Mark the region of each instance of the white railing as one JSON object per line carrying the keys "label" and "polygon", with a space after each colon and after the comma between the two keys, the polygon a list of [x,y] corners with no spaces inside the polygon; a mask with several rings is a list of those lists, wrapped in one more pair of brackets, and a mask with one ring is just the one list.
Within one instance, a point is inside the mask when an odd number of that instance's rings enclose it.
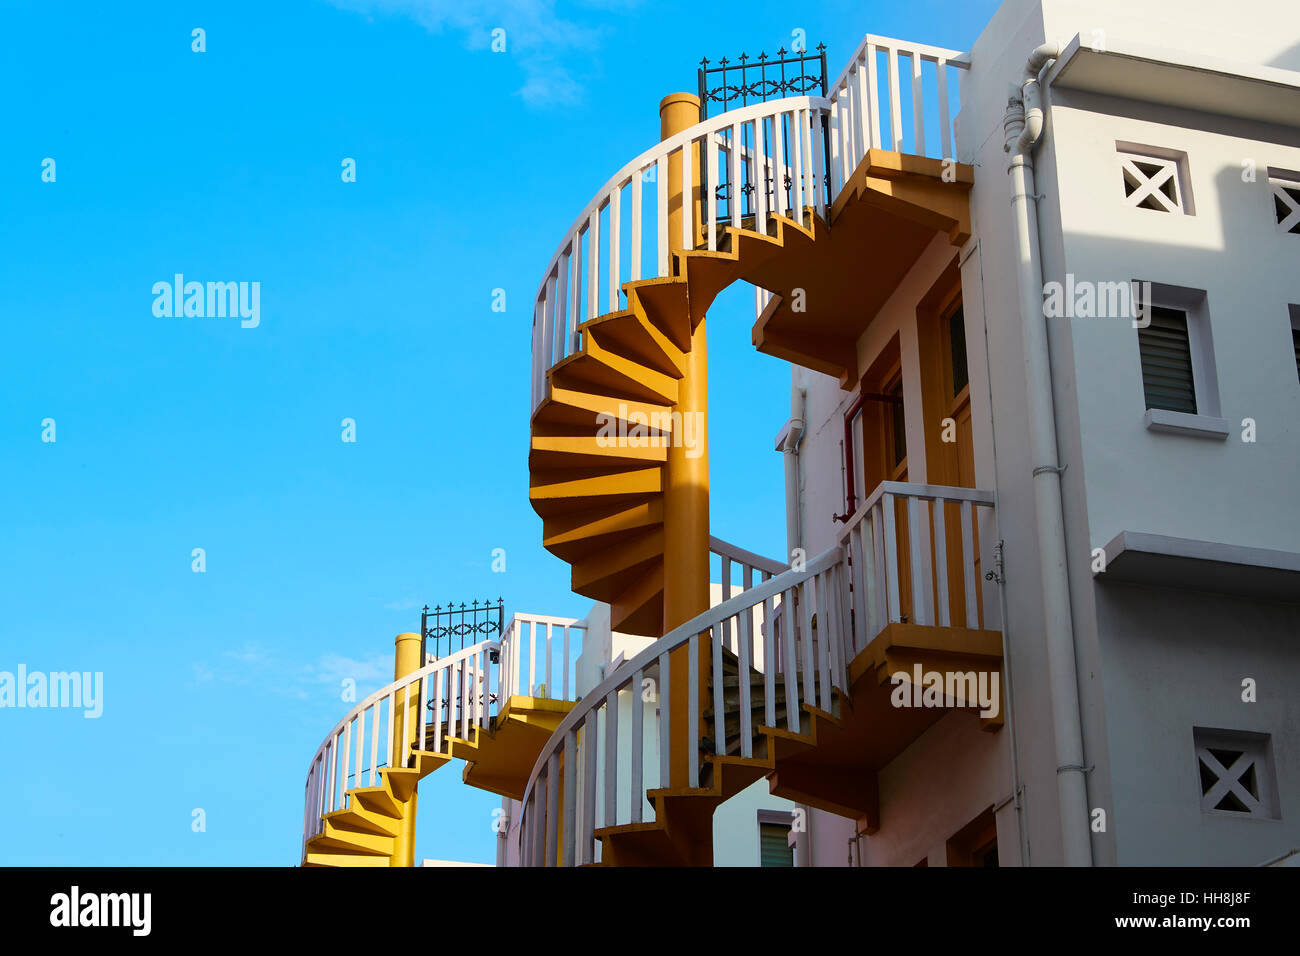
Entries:
{"label": "white railing", "polygon": [[523,694],[567,701],[575,698],[573,667],[580,652],[585,625],[574,619],[515,613],[499,641],[485,641],[433,661],[365,698],[334,727],[311,760],[306,785],[303,844],[324,831],[323,815],[350,807],[349,789],[380,785],[379,771],[389,766],[407,767],[415,750],[450,756],[450,740],[468,740],[473,729],[486,729],[510,696],[521,694],[521,674],[529,678]]}
{"label": "white railing", "polygon": [[[867,35],[827,95],[831,102],[831,166],[834,190],[837,194],[871,147],[939,159],[955,158],[954,119],[955,69],[970,69],[968,55],[955,51]],[[910,118],[904,121],[903,90],[911,94]],[[937,149],[933,135],[938,133]],[[932,108],[927,115],[927,100]]]}
{"label": "white railing", "polygon": [[[895,482],[882,482],[843,529],[838,546],[809,561],[803,569],[789,569],[713,539],[710,547],[722,561],[740,564],[743,590],[644,649],[588,693],[560,724],[532,768],[520,811],[520,858],[525,865],[578,865],[600,861],[599,828],[654,821],[655,807],[645,791],[668,785],[672,753],[674,694],[688,693],[685,734],[677,731],[678,741],[711,740],[707,753],[752,758],[759,728],[753,724],[802,733],[804,704],[834,714],[835,692],[848,690],[848,665],[890,621],[977,629],[988,626],[980,593],[981,541],[995,539],[994,497],[985,491]],[[688,686],[677,689],[670,679],[670,653],[686,647]],[[738,674],[762,674],[762,681],[738,680],[734,693],[722,682],[724,655],[731,655]],[[691,690],[699,686],[702,656],[707,654],[713,679],[710,701]],[[700,786],[701,762],[689,760],[687,786]]]}
{"label": "white railing", "polygon": [[[687,741],[710,735],[713,753],[752,757],[755,731],[752,715],[761,705],[764,725],[800,732],[802,704],[832,709],[831,690],[847,684],[847,590],[839,581],[844,562],[838,546],[809,562],[804,570],[786,570],[742,592],[669,633],[623,665],[589,693],[561,723],[533,767],[521,806],[520,851],[524,865],[574,865],[600,861],[597,828],[652,821],[655,811],[645,791],[666,784],[669,779],[672,699],[687,692]],[[761,687],[739,680],[735,747],[729,748],[723,668],[724,653],[734,654],[740,675],[756,670],[765,675]],[[701,696],[689,690],[699,685],[702,654],[709,655],[714,673],[711,724],[704,727]],[[670,681],[669,654],[686,646],[689,687],[676,689]],[[774,628],[763,626],[782,606],[796,609],[788,638],[778,642]],[[700,761],[693,759],[688,764],[688,785],[700,786]]]}
{"label": "white railing", "polygon": [[578,349],[581,322],[622,309],[622,283],[670,275],[668,168],[670,159],[681,162],[683,183],[703,182],[683,208],[681,247],[715,250],[728,225],[766,231],[769,217],[812,206],[823,216],[829,199],[824,129],[830,103],[823,98],[800,96],[751,105],[715,116],[659,143],[630,162],[601,188],[573,223],[547,267],[535,301],[533,325],[532,408],[544,400],[547,370]]}
{"label": "white railing", "polygon": [[[579,348],[581,323],[624,307],[621,289],[625,282],[670,275],[668,168],[670,160],[681,162],[683,183],[701,182],[682,212],[681,247],[715,250],[728,225],[766,233],[770,214],[785,215],[811,206],[822,216],[870,147],[925,156],[954,158],[955,70],[970,68],[966,53],[867,35],[826,98],[802,96],[749,105],[712,117],[646,150],[612,177],[577,216],[547,266],[535,300],[532,334],[531,408],[536,409],[546,396],[546,371]],[[903,110],[904,92],[911,98],[910,110]],[[756,312],[766,304],[756,292]]]}
{"label": "white railing", "polygon": [[379,785],[379,770],[388,767],[407,767],[413,750],[447,754],[450,739],[468,739],[471,728],[486,728],[494,710],[491,705],[500,698],[499,676],[490,661],[499,651],[499,643],[488,640],[435,661],[367,697],[346,715],[324,740],[310,764],[306,786],[304,822],[304,856],[307,841],[324,831],[323,815],[349,807],[348,791],[357,787]]}
{"label": "white railing", "polygon": [[[509,622],[502,638],[501,669],[507,694],[570,700],[576,685],[576,662],[581,653],[587,627],[584,621],[568,618],[516,613]],[[552,692],[557,689],[561,692],[558,696]]]}
{"label": "white railing", "polygon": [[972,629],[985,628],[986,613],[981,594],[981,522],[987,538],[993,534],[994,496],[988,491],[887,481],[880,484],[843,527],[839,539],[849,558],[853,590],[854,650],[859,652],[889,623],[909,622],[922,625],[963,626]]}

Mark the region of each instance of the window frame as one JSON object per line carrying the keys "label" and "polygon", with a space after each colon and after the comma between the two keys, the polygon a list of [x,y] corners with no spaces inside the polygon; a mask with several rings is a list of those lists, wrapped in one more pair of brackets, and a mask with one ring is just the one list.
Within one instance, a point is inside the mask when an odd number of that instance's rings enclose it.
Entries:
{"label": "window frame", "polygon": [[[1137,351],[1141,403],[1145,410],[1144,421],[1147,429],[1153,431],[1225,439],[1228,433],[1226,420],[1222,419],[1222,412],[1207,291],[1135,279],[1138,288],[1150,288],[1150,305],[1184,312],[1187,318],[1188,350],[1192,368],[1193,391],[1197,410],[1196,414],[1160,409],[1146,408],[1146,395],[1141,373],[1141,348],[1139,343]],[[1145,302],[1138,309],[1140,317],[1146,319]],[[1134,328],[1135,339],[1139,330]]]}

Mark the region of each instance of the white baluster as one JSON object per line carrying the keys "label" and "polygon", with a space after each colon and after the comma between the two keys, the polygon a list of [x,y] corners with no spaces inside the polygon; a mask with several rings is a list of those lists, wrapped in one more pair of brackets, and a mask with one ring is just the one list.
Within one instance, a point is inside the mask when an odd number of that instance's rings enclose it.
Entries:
{"label": "white baluster", "polygon": [[900,52],[892,47],[886,47],[887,57],[890,106],[892,147],[895,152],[903,152],[903,138],[901,122],[901,107],[899,87],[899,73],[901,69],[901,64],[899,60]]}
{"label": "white baluster", "polygon": [[970,501],[963,500],[960,507],[961,512],[960,521],[962,536],[963,558],[962,566],[965,597],[966,627],[972,629],[982,626],[982,621],[978,621],[978,609],[976,591],[979,584],[976,578],[976,569],[974,547],[973,509]]}
{"label": "white baluster", "polygon": [[588,287],[588,297],[586,317],[589,320],[600,314],[599,309],[601,277],[600,264],[600,206],[590,214],[588,225],[588,258],[589,264]]}
{"label": "white baluster", "polygon": [[[694,691],[699,685],[699,658],[698,635],[693,635],[687,639],[688,673],[686,696],[688,708],[687,721],[687,741],[697,741],[699,737],[699,694]],[[693,788],[699,786],[699,763],[698,754],[694,752],[695,748],[688,745],[688,785]]]}
{"label": "white baluster", "polygon": [[560,788],[559,754],[553,750],[548,758],[546,773],[546,827],[545,854],[542,866],[554,866],[557,860],[558,844],[558,812]]}
{"label": "white baluster", "polygon": [[630,280],[635,282],[641,278],[642,262],[642,239],[643,173],[641,169],[636,169],[633,174],[632,185],[632,220],[630,241],[631,247]]}
{"label": "white baluster", "polygon": [[796,653],[796,634],[795,607],[793,600],[796,590],[790,589],[782,593],[782,602],[783,638],[785,657],[784,663],[786,695],[787,729],[796,734],[800,733],[800,699],[798,689],[798,673]]}
{"label": "white baluster", "polygon": [[669,654],[665,652],[659,656],[659,684],[658,703],[659,719],[660,787],[668,787],[670,779],[670,757],[671,753],[670,722],[670,683]]}
{"label": "white baluster", "polygon": [[946,548],[945,517],[946,501],[942,498],[936,498],[933,503],[934,546],[937,622],[939,626],[946,627],[951,626],[949,603],[948,576]]}
{"label": "white baluster", "polygon": [[664,277],[669,275],[668,219],[667,212],[668,207],[667,180],[667,156],[662,156],[657,160],[656,173],[657,199],[658,269],[657,276]]}
{"label": "white baluster", "polygon": [[745,758],[753,758],[752,697],[751,673],[752,615],[746,610],[739,613],[739,653],[738,658],[741,749],[741,756]]}
{"label": "white baluster", "polygon": [[617,312],[620,307],[620,262],[621,242],[620,221],[621,187],[616,185],[610,196],[609,247],[609,285],[608,312]]}
{"label": "white baluster", "polygon": [[910,54],[912,69],[912,89],[914,120],[914,155],[925,156],[925,141],[923,107],[922,60],[919,52],[913,51]]}
{"label": "white baluster", "polygon": [[631,712],[632,726],[630,743],[631,747],[630,800],[631,815],[630,823],[642,823],[644,796],[643,768],[644,754],[644,711],[646,702],[642,699],[643,671],[639,668],[633,675],[631,689]]}
{"label": "white baluster", "polygon": [[952,144],[952,135],[950,123],[947,82],[947,60],[939,56],[936,60],[937,72],[937,83],[939,110],[939,124],[941,143],[942,159],[955,158]]}
{"label": "white baluster", "polygon": [[579,842],[576,830],[578,797],[577,784],[577,764],[578,760],[577,730],[572,727],[566,734],[564,746],[564,820],[563,829],[564,841],[562,865],[568,867],[575,866],[575,851]]}
{"label": "white baluster", "polygon": [[617,687],[607,695],[605,703],[605,752],[604,807],[603,822],[606,827],[617,825],[618,729],[618,714],[619,692]]}

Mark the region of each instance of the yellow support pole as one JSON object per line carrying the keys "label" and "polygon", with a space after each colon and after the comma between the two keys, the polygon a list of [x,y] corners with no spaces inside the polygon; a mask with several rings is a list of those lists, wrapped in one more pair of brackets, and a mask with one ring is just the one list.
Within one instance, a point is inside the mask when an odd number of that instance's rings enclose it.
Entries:
{"label": "yellow support pole", "polygon": [[[680,421],[685,432],[689,420],[696,441],[693,449],[687,449],[681,435],[675,435],[667,454],[664,489],[665,564],[664,575],[664,622],[665,632],[708,610],[710,605],[709,576],[709,478],[707,440],[707,352],[705,319],[701,316],[691,338],[685,374],[679,385],[679,401],[673,410],[675,423]],[[688,740],[687,709],[689,695],[681,693],[689,678],[686,646],[670,656],[670,676],[673,702],[670,711],[670,787],[687,787],[690,760],[698,759],[698,741]],[[692,145],[692,182],[684,189],[681,153],[670,155],[667,166],[668,236],[670,255],[682,255],[682,217],[686,202],[695,205],[700,192],[700,172],[704,155]],[[690,93],[673,93],[660,102],[661,139],[668,138],[700,122],[700,100]],[[697,694],[703,695],[707,686],[710,655],[701,648]]]}
{"label": "yellow support pole", "polygon": [[[404,693],[394,701],[393,744],[392,751],[398,763],[408,753],[411,743],[418,739],[418,721],[424,718],[419,712],[419,698],[417,690],[413,688],[411,702],[407,705]],[[396,867],[414,867],[417,796],[414,788],[402,808],[401,829],[394,842],[394,852],[389,865]],[[394,681],[421,669],[422,663],[420,659],[421,639],[419,634],[407,632],[395,637],[395,652]]]}

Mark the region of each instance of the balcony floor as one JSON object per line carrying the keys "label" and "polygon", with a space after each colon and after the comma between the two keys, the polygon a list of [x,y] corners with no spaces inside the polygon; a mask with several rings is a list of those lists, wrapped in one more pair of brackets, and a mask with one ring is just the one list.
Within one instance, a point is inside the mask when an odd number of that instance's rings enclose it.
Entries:
{"label": "balcony floor", "polygon": [[[839,378],[843,387],[853,387],[858,377],[855,343],[937,234],[958,248],[970,238],[968,193],[973,183],[972,166],[874,149],[869,151],[833,203],[829,224],[814,222],[814,241],[789,244],[784,250],[742,273],[742,278],[780,296],[753,327],[753,340],[757,350]],[[795,312],[795,289],[801,289],[804,311]]]}
{"label": "balcony floor", "polygon": [[[850,698],[841,701],[838,717],[808,708],[814,723],[815,746],[801,748],[777,739],[776,771],[769,780],[772,794],[858,820],[862,832],[874,832],[880,826],[875,775],[953,709],[973,710],[983,730],[994,732],[1002,727],[1003,666],[1000,631],[893,623],[882,630],[850,664]],[[922,673],[983,671],[997,674],[998,699],[997,716],[978,717],[979,702],[942,700],[939,706],[895,706],[892,699],[898,691],[890,675],[903,672],[907,700],[912,701],[912,677],[918,664]]]}

